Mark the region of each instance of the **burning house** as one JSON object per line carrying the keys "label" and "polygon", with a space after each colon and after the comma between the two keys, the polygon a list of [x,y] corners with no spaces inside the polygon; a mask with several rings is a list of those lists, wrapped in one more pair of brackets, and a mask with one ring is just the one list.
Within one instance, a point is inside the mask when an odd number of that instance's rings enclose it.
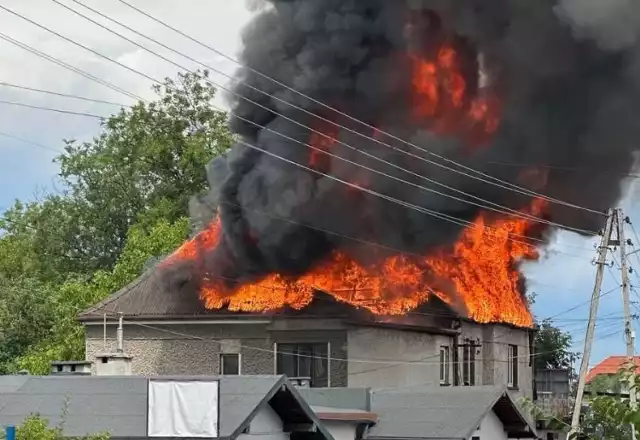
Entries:
{"label": "burning house", "polygon": [[605,7],[595,20],[586,4],[567,0],[518,1],[374,0],[267,0],[243,34],[242,65],[229,97],[230,125],[239,142],[208,166],[210,193],[194,197],[190,208],[198,230],[191,240],[131,285],[79,316],[87,326],[87,357],[99,352],[112,336],[113,326],[103,335],[102,313],[123,313],[128,325],[127,351],[133,356],[133,371],[146,374],[285,374],[310,379],[313,386],[507,385],[531,395],[531,330],[534,322],[527,306],[522,263],[537,260],[556,231],[563,228],[586,236],[597,232],[604,212],[622,195],[620,176],[631,171],[640,127],[633,119],[640,105],[635,45],[629,21],[613,27]]}

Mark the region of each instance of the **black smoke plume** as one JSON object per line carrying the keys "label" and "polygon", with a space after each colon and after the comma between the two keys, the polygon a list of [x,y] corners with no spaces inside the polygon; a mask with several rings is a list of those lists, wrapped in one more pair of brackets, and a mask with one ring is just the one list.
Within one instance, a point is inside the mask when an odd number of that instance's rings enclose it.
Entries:
{"label": "black smoke plume", "polygon": [[[313,134],[290,120],[324,131],[323,124],[312,116],[256,91],[260,90],[370,137],[373,131],[249,70],[253,68],[311,97],[389,133],[505,181],[527,185],[548,196],[599,211],[606,211],[622,197],[622,175],[632,170],[640,135],[640,80],[639,7],[629,0],[268,0],[243,33],[242,68],[234,92],[267,108],[230,95],[232,112],[230,127],[242,140],[298,164],[309,166],[312,150],[273,133],[278,132],[308,144]],[[346,237],[375,242],[401,251],[424,254],[434,247],[452,242],[460,234],[461,226],[359,191],[238,143],[226,156],[215,159],[209,166],[210,193],[192,204],[194,215],[205,222],[218,213],[223,225],[222,245],[203,255],[198,268],[208,277],[251,282],[272,271],[296,276],[337,248],[365,264],[385,253]],[[429,118],[416,119],[412,67],[409,54],[432,59],[445,42],[457,50],[466,86],[466,105],[489,85],[501,101],[501,124],[489,141],[475,147],[457,133],[437,134]],[[498,204],[518,210],[530,204],[531,198],[421,161],[341,129],[336,134],[339,140],[407,169]],[[324,155],[318,168],[333,176],[401,200],[465,220],[474,220],[481,208],[409,186]],[[548,219],[561,224],[592,231],[600,230],[604,217],[582,210],[551,203],[545,214]],[[332,153],[408,181],[459,196],[338,144],[330,148]],[[442,164],[439,160],[388,137],[375,134],[385,143]],[[526,180],[524,171],[537,169],[546,172],[545,179]],[[189,273],[184,279],[198,280]]]}

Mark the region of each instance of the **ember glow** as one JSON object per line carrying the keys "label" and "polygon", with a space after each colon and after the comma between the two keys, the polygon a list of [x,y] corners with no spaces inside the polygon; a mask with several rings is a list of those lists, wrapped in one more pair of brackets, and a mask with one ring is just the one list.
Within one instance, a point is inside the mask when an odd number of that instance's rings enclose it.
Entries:
{"label": "ember glow", "polygon": [[420,121],[429,121],[433,131],[439,134],[455,134],[474,144],[481,144],[489,140],[491,135],[498,129],[500,118],[500,104],[498,99],[490,88],[484,88],[471,93],[462,73],[460,57],[452,45],[444,44],[432,59],[414,55],[410,56],[413,67],[413,75],[412,79],[414,104],[414,117]]}

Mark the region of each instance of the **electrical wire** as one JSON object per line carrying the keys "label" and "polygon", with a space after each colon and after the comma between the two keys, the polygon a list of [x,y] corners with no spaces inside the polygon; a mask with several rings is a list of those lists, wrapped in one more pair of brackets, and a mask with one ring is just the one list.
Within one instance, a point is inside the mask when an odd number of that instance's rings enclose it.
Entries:
{"label": "electrical wire", "polygon": [[1,32],[0,33],[0,39],[1,39],[19,47],[41,58],[42,58],[93,81],[119,93],[120,93],[133,99],[149,103],[146,99],[125,90],[107,81],[93,75],[81,69],[75,67],[69,64],[43,52],[31,46],[13,38]]}
{"label": "electrical wire", "polygon": [[[483,182],[528,195],[541,198],[550,202],[606,216],[606,213],[570,203],[543,195],[479,171],[411,143],[360,120],[303,93],[265,74],[242,63],[236,59],[196,39],[149,14],[124,0],[118,1],[148,18],[204,47],[262,77],[303,97],[352,121],[360,124],[375,132],[382,134],[413,148],[417,149],[446,162],[493,180],[495,182],[487,181],[441,164],[433,163],[435,165]],[[360,136],[389,147],[391,146],[364,134],[340,125],[328,119],[323,118],[303,108],[269,94],[249,84],[242,85],[266,95],[283,103],[313,116],[333,125],[341,128]],[[224,76],[228,75],[210,67],[209,68]],[[421,160],[427,160],[421,156],[415,156]],[[81,4],[78,0],[72,1]]]}
{"label": "electrical wire", "polygon": [[0,132],[0,136],[10,139],[16,140],[29,145],[46,150],[59,153],[64,154],[64,152],[60,150],[49,147],[46,146],[37,142],[32,141],[28,139],[17,136],[4,132]]}
{"label": "electrical wire", "polygon": [[96,103],[109,105],[128,108],[132,107],[129,105],[114,102],[91,98],[89,98],[73,94],[69,94],[35,88],[0,81],[0,86],[41,93],[56,96],[80,100]]}
{"label": "electrical wire", "polygon": [[25,108],[34,109],[53,112],[70,115],[81,116],[93,118],[102,120],[106,119],[106,117],[94,114],[83,112],[79,112],[60,109],[49,107],[28,104],[17,102],[2,100],[0,100],[0,104],[7,105],[17,106]]}
{"label": "electrical wire", "polygon": [[[503,206],[426,177],[401,167],[367,152],[354,147],[275,111],[228,88],[221,84],[206,79],[205,81],[215,85],[220,88],[265,110],[272,112],[293,123],[309,130],[332,141],[398,169],[445,188],[502,209],[500,210],[463,199],[428,188],[391,176],[387,176],[410,185],[418,187],[423,190],[431,192],[466,203],[486,209],[508,214],[527,219],[588,235],[595,235],[595,232],[563,225]],[[186,67],[150,49],[79,12],[57,0],[51,0],[57,4],[113,34],[179,68],[194,72]],[[151,38],[92,8],[85,5],[77,0],[72,1],[129,30],[185,57],[195,60]],[[244,121],[266,129],[267,128],[261,125],[237,115],[233,115]],[[270,129],[268,130],[296,142],[312,147],[297,140]],[[137,72],[149,79],[155,80],[145,74],[129,67],[128,70]],[[405,154],[405,151],[389,145],[387,146]],[[340,157],[317,148],[321,152],[336,157]],[[234,81],[239,81],[230,75],[225,75]],[[333,124],[344,129],[349,130],[348,128],[338,124]],[[260,91],[270,97],[277,98],[264,92]],[[359,164],[355,165],[365,167]]]}

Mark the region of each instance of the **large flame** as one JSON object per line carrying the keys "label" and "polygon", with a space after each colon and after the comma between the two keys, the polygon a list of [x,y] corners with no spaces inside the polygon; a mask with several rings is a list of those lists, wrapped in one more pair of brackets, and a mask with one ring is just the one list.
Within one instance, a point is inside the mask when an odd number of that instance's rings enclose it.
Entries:
{"label": "large flame", "polygon": [[[532,318],[519,285],[518,264],[524,260],[535,260],[539,256],[537,250],[523,238],[533,226],[530,221],[522,218],[490,219],[488,214],[481,214],[471,226],[463,231],[454,245],[441,248],[423,257],[402,254],[382,259],[379,263],[364,266],[340,251],[335,251],[302,276],[288,277],[281,274],[271,274],[256,282],[245,284],[233,283],[226,279],[204,276],[201,285],[200,296],[207,308],[251,312],[274,310],[287,306],[296,309],[302,309],[312,301],[315,292],[324,291],[339,301],[367,309],[378,315],[398,315],[405,314],[425,303],[433,295],[454,306],[462,306],[468,317],[478,322],[502,322],[520,326],[532,326]],[[219,220],[215,220],[200,234],[177,250],[167,261],[185,260],[196,261],[200,252],[209,252],[219,244],[221,231]],[[537,199],[526,212],[538,215],[545,205],[543,201]]]}
{"label": "large flame", "polygon": [[[258,280],[242,283],[200,270],[200,296],[208,310],[226,308],[233,311],[257,312],[280,309],[286,306],[301,310],[313,300],[315,292],[324,291],[339,301],[382,315],[400,315],[409,313],[435,296],[477,322],[501,322],[521,326],[532,326],[532,318],[521,290],[518,266],[523,260],[536,260],[539,256],[537,250],[524,239],[536,225],[522,217],[503,217],[482,212],[470,227],[463,230],[454,244],[431,250],[423,255],[398,253],[392,256],[387,253],[372,264],[363,265],[343,251],[335,250],[302,275],[293,277],[277,273],[269,274]],[[499,102],[489,89],[479,89],[471,97],[461,69],[458,55],[452,46],[444,44],[433,59],[420,58],[412,55],[414,116],[421,119],[436,133],[461,135],[476,143],[497,130],[500,121]],[[198,264],[200,252],[210,252],[220,245],[222,230],[219,220],[214,220],[207,228],[175,252],[164,264],[180,261],[190,261]],[[339,136],[338,127],[329,123],[318,123],[308,142],[317,148],[310,151],[309,166],[323,172],[330,172],[331,162],[323,151],[329,151],[336,142],[331,139]],[[522,212],[539,215],[546,204],[539,199]],[[373,136],[378,138],[379,132],[374,130]],[[372,248],[373,255],[381,249]]]}

